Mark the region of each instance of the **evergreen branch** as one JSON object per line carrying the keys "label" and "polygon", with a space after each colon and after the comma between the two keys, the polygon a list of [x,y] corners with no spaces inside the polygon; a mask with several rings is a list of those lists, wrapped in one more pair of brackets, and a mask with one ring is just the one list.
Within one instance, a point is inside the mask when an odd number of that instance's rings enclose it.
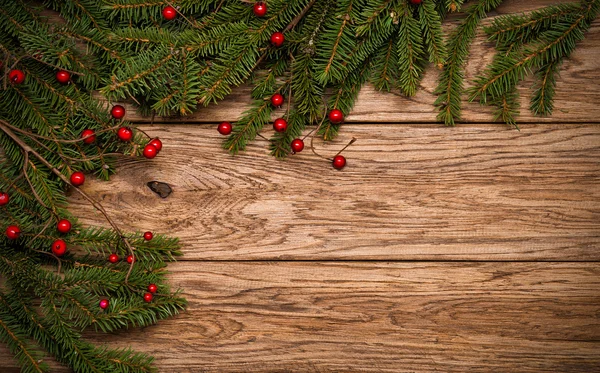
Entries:
{"label": "evergreen branch", "polygon": [[537,116],[552,115],[553,105],[553,100],[555,92],[556,82],[556,77],[562,63],[562,59],[558,59],[541,67],[540,69],[536,74],[536,87],[531,100],[530,110]]}
{"label": "evergreen branch", "polygon": [[398,64],[397,55],[395,52],[395,47],[397,42],[397,38],[390,38],[386,45],[382,46],[374,57],[373,75],[372,80],[377,90],[385,90],[389,92],[391,88],[397,84],[396,80],[399,75],[399,71],[397,69]]}
{"label": "evergreen branch", "polygon": [[400,21],[397,38],[398,72],[399,70],[398,87],[408,96],[412,96],[416,93],[423,71],[424,54],[419,24],[417,20],[413,17],[412,10],[407,3],[401,3],[398,10]]}
{"label": "evergreen branch", "polygon": [[424,1],[419,8],[419,17],[424,38],[427,45],[430,62],[435,64],[440,68],[442,68],[446,57],[446,49],[443,41],[441,19],[435,8],[434,2]]}
{"label": "evergreen branch", "polygon": [[6,343],[10,350],[15,356],[21,366],[21,372],[29,373],[30,372],[42,373],[48,371],[48,366],[44,363],[40,362],[41,353],[37,351],[25,341],[25,336],[20,334],[17,330],[19,329],[18,323],[14,322],[8,322],[5,320],[11,320],[12,316],[0,309],[0,340]]}
{"label": "evergreen branch", "polygon": [[244,113],[244,115],[238,120],[233,128],[232,133],[229,137],[223,144],[223,148],[236,155],[241,150],[245,149],[247,142],[253,140],[265,124],[269,122],[272,110],[270,102],[263,100],[254,102],[254,107]]}

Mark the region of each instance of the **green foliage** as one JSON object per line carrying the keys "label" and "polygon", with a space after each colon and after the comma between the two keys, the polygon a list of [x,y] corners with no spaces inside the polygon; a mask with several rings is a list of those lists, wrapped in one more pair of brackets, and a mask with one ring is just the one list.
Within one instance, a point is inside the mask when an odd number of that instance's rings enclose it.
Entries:
{"label": "green foliage", "polygon": [[[180,254],[178,240],[156,234],[152,241],[145,241],[140,233],[124,233],[116,224],[110,228],[81,226],[67,210],[66,192],[70,187],[69,176],[78,170],[106,179],[113,173],[117,154],[138,155],[148,140],[139,130],[129,144],[117,140],[116,128],[132,125],[112,119],[104,106],[91,93],[112,79],[110,74],[141,74],[150,67],[131,57],[162,53],[164,57],[173,55],[169,49],[128,49],[135,44],[119,45],[109,27],[113,24],[97,1],[54,1],[46,4],[60,11],[66,22],[59,25],[52,24],[24,1],[3,1],[0,13],[0,55],[2,80],[0,86],[0,192],[9,193],[10,202],[0,208],[0,340],[7,345],[24,372],[47,372],[46,355],[50,355],[78,372],[146,372],[154,370],[151,357],[128,350],[98,348],[81,337],[85,331],[110,332],[124,328],[150,325],[160,319],[174,315],[185,308],[185,301],[165,283],[165,264]],[[189,112],[194,109],[197,86],[184,79],[175,81],[172,87],[178,91],[168,109]],[[148,72],[147,78],[124,83],[119,91],[107,89],[107,95],[114,98],[153,94],[147,82],[164,83]],[[184,77],[197,75],[200,69],[197,62],[178,56],[168,68],[184,72]],[[27,77],[23,84],[12,84],[5,79],[10,69],[21,69]],[[126,261],[110,265],[106,259],[110,253],[116,253],[123,259],[133,252],[136,260],[132,268]],[[51,253],[52,242],[63,239],[69,249],[61,259]],[[150,282],[158,285],[159,292],[151,303],[144,302],[142,296]],[[72,73],[72,84],[60,85],[54,76],[60,68]],[[59,219],[69,219],[74,225],[68,234],[60,234],[56,227]],[[22,233],[18,240],[9,240],[4,233],[9,225],[17,225]],[[80,135],[86,128],[96,132],[96,142],[84,145]],[[99,307],[99,299],[109,299],[110,307],[104,310]],[[94,206],[100,206],[87,194]]]}

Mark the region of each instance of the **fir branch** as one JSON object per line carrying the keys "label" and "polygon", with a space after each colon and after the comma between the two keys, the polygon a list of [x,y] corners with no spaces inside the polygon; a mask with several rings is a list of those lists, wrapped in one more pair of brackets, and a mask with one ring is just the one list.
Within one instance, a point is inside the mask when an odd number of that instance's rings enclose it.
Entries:
{"label": "fir branch", "polygon": [[427,47],[430,62],[436,64],[437,67],[442,68],[446,58],[446,48],[443,41],[441,19],[435,8],[435,3],[428,1],[424,1],[418,9],[419,11],[419,19],[421,22],[421,27]]}
{"label": "fir branch", "polygon": [[397,85],[407,96],[413,96],[416,92],[423,73],[423,64],[424,58],[423,43],[421,35],[419,23],[413,16],[412,10],[408,3],[401,3],[398,9],[400,23],[397,35],[397,49],[398,67],[399,75]]}
{"label": "fir branch", "polygon": [[562,59],[559,59],[542,66],[536,74],[536,83],[534,92],[531,100],[530,109],[534,114],[540,116],[551,115],[554,106],[553,104],[553,100],[555,92],[556,82],[556,77],[562,64]]}

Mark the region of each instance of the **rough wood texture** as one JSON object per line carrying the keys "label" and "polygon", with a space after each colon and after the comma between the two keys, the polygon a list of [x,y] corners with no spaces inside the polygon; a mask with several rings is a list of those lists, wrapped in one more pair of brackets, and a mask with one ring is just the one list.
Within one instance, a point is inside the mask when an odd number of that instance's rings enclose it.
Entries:
{"label": "rough wood texture", "polygon": [[[597,56],[600,52],[600,20],[596,20],[584,41],[580,43],[575,53],[563,65],[558,83],[553,117],[535,117],[529,110],[533,79],[529,79],[520,85],[521,103],[521,115],[518,119],[519,123],[562,122],[598,122],[600,117],[600,84],[593,84],[599,78],[600,60]],[[437,83],[438,70],[430,66],[418,92],[414,97],[408,98],[396,93],[379,92],[374,87],[367,85],[362,90],[354,110],[347,118],[348,122],[362,123],[379,122],[409,122],[413,123],[436,122],[437,109],[433,105],[436,97],[433,93]],[[236,119],[250,106],[250,86],[236,88],[227,99],[217,104],[202,108],[193,115],[179,118],[155,117],[154,122],[167,122],[202,123]],[[492,44],[486,41],[486,34],[480,32],[472,47],[466,71],[467,82],[481,74],[496,52]],[[505,1],[493,15],[500,15],[533,10],[552,4],[557,4],[557,0],[544,0],[518,1]],[[473,123],[492,122],[492,108],[481,106],[477,103],[468,103],[464,101],[463,121]],[[151,119],[135,114],[135,109],[129,105],[127,119],[138,122],[146,122]],[[447,22],[447,28],[451,28],[454,22]],[[282,113],[277,111],[273,117]]]}
{"label": "rough wood texture", "polygon": [[[325,155],[332,156],[353,136],[359,140],[345,151],[348,167],[340,172],[307,150],[284,161],[277,161],[268,155],[266,140],[257,140],[246,153],[232,157],[219,148],[222,140],[213,125],[192,126],[174,125],[143,127],[150,134],[160,136],[165,145],[159,157],[152,161],[137,159],[124,162],[111,182],[90,181],[84,189],[100,197],[104,205],[123,225],[144,231],[150,228],[159,232],[168,232],[181,238],[185,255],[182,260],[323,259],[419,260],[600,260],[600,125],[524,125],[521,131],[508,130],[501,125],[484,125],[442,128],[425,125],[405,125],[392,128],[385,125],[345,125],[338,142],[326,144],[316,141],[316,149]],[[103,217],[74,195],[72,211],[86,223],[105,224]],[[166,199],[161,199],[145,185],[152,180],[167,181],[175,191]]]}
{"label": "rough wood texture", "polygon": [[133,330],[97,339],[115,346],[130,346],[155,354],[161,372],[387,372],[598,372],[600,368],[598,345],[600,337],[600,272],[597,263],[307,263],[272,262],[229,263],[208,262],[204,263],[180,263],[172,265],[171,283],[183,288],[190,303],[189,312],[151,328]]}

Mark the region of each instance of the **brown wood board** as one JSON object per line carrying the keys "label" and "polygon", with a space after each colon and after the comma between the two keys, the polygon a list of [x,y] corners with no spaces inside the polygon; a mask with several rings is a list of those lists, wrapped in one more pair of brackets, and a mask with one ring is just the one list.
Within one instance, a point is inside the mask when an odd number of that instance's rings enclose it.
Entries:
{"label": "brown wood board", "polygon": [[[187,313],[149,328],[135,329],[95,338],[112,346],[128,346],[154,354],[161,372],[403,372],[600,372],[598,344],[600,337],[600,271],[597,263],[457,263],[267,262],[259,263],[187,262],[170,265],[171,283],[182,288],[190,303]],[[6,350],[0,350],[0,361],[6,361]],[[6,367],[3,372],[16,372]]]}
{"label": "brown wood board", "polygon": [[[147,132],[163,139],[164,149],[153,161],[141,159],[123,161],[111,182],[89,181],[82,189],[99,198],[110,214],[124,226],[142,231],[150,229],[181,237],[185,260],[292,260],[363,260],[600,260],[600,125],[572,124],[524,125],[520,132],[501,125],[472,125],[449,128],[420,125],[345,125],[338,140],[332,143],[315,142],[315,149],[330,158],[353,136],[359,140],[344,152],[349,164],[343,171],[334,170],[329,163],[306,150],[283,161],[277,161],[268,154],[266,140],[256,140],[245,153],[232,157],[219,147],[222,139],[213,125],[163,125],[141,127]],[[73,195],[71,211],[85,223],[107,225],[103,218],[86,202]],[[145,185],[153,179],[172,185],[173,193],[163,200]]]}

